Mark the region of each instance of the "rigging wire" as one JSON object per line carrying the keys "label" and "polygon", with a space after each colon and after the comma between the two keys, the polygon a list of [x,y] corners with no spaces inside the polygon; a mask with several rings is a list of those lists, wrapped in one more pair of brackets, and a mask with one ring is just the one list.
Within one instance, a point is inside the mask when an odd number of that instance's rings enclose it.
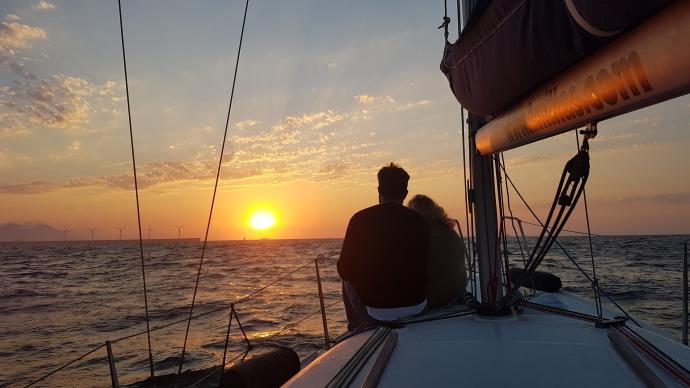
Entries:
{"label": "rigging wire", "polygon": [[498,200],[500,220],[501,220],[499,234],[500,241],[499,246],[502,245],[503,260],[502,264],[505,283],[504,285],[507,292],[510,289],[509,262],[507,242],[507,235],[505,217],[505,210],[502,186],[503,188],[500,166],[502,153],[493,156],[496,178],[496,193]]}
{"label": "rigging wire", "polygon": [[46,374],[40,378],[31,382],[24,387],[26,388],[30,387],[42,381],[76,362],[81,360],[91,354],[105,346],[105,342],[78,357],[66,363],[52,371]]}
{"label": "rigging wire", "polygon": [[[292,275],[298,271],[312,264],[314,262],[310,259],[304,264],[292,268],[286,273],[274,279],[267,284],[237,300],[232,303],[224,304],[221,306],[195,315],[191,318],[198,318],[225,310],[229,307],[242,303],[250,299],[257,294],[261,292]],[[84,358],[105,346],[105,344],[101,344],[88,352],[48,373],[40,378],[29,383],[26,387],[32,386],[39,382],[44,380],[76,362]],[[273,337],[295,326],[318,313],[322,311],[320,308],[297,321],[289,324],[277,332],[262,338],[259,344],[270,345],[264,342],[265,340]],[[140,331],[117,338],[110,341],[113,344],[139,336],[148,333],[147,331]],[[150,332],[161,330],[175,325],[180,323],[187,322],[188,318],[184,318],[173,322],[151,328]],[[338,300],[326,306],[326,310],[343,301],[339,299]],[[235,317],[242,330],[241,324],[235,308]],[[334,260],[334,257],[324,257],[324,259]],[[246,335],[244,339],[248,341]]]}
{"label": "rigging wire", "polygon": [[[463,182],[464,190],[465,219],[466,223],[467,239],[467,247],[466,252],[468,255],[467,259],[469,264],[467,269],[471,276],[468,277],[468,281],[473,278],[476,270],[476,262],[473,250],[474,233],[470,229],[470,199],[469,197],[470,185],[467,179],[467,164],[465,130],[465,111],[462,105],[460,105],[461,121],[460,135],[462,143]],[[444,52],[449,43],[448,40],[448,24],[450,21],[448,14],[447,0],[444,0],[444,23],[438,28],[445,27],[444,34],[445,41]],[[457,24],[458,39],[461,34],[464,23],[462,17],[462,8],[459,0],[456,0]],[[472,280],[474,294],[476,295],[476,279]],[[460,230],[460,226],[458,222],[458,230]]]}
{"label": "rigging wire", "polygon": [[458,23],[457,21],[458,33],[458,39],[459,39],[462,32],[462,30],[464,26],[464,18],[462,12],[462,8],[460,2],[460,0],[456,0],[456,5],[457,17]]}
{"label": "rigging wire", "polygon": [[[474,274],[476,270],[476,262],[474,257],[473,248],[474,236],[473,231],[470,231],[470,214],[471,209],[470,204],[469,188],[469,183],[467,179],[467,161],[466,150],[465,127],[465,110],[461,105],[461,130],[462,148],[463,170],[464,202],[465,200],[465,214],[467,237],[468,250],[472,265],[470,266],[471,274]],[[476,296],[476,280],[475,285],[474,293]]]}
{"label": "rigging wire", "polygon": [[148,346],[149,362],[150,376],[154,378],[154,370],[151,341],[147,291],[142,232],[141,221],[137,174],[132,121],[129,89],[128,84],[128,78],[125,46],[122,11],[121,0],[118,0],[118,6],[120,33],[124,74],[129,130],[133,174],[135,190],[139,243],[143,286],[145,310],[146,329]]}
{"label": "rigging wire", "polygon": [[[590,233],[579,231],[572,230],[563,228],[562,231],[581,235],[588,235],[602,237],[610,237],[605,235],[600,234]],[[543,226],[539,224],[522,220],[520,221],[524,224],[529,225],[537,227],[543,227]]]}
{"label": "rigging wire", "polygon": [[[194,319],[209,315],[217,312],[226,310],[232,303],[237,305],[246,301],[260,292],[295,273],[299,270],[304,268],[312,264],[313,260],[308,260],[306,264],[292,269],[287,273],[273,280],[268,284],[258,289],[231,303],[223,304],[223,305],[195,315],[192,318]],[[189,318],[184,318],[162,325],[153,327],[150,331],[152,332],[173,326],[180,323],[186,322]],[[135,337],[146,333],[146,331],[139,331],[110,341],[111,343],[115,343]]]}
{"label": "rigging wire", "polygon": [[[525,272],[521,275],[521,279],[511,291],[512,292],[517,290],[525,279],[527,279],[536,269],[548,252],[570,217],[586,184],[589,173],[589,162],[588,145],[584,143],[582,149],[573,157],[566,164],[558,184],[555,197],[547,216],[544,227],[538,238],[530,256]],[[552,218],[558,205],[558,211],[552,223]],[[547,227],[551,224],[551,228]]]}
{"label": "rigging wire", "polygon": [[[587,233],[589,245],[589,249],[591,261],[593,282],[592,287],[595,297],[595,303],[597,311],[597,315],[601,318],[603,313],[601,304],[601,300],[598,289],[598,279],[596,273],[596,269],[594,257],[592,237],[591,236],[590,220],[589,218],[587,196],[586,189],[583,185],[583,192],[584,206],[587,229]],[[581,148],[578,134],[577,130],[575,132],[576,142],[578,153]]]}
{"label": "rigging wire", "polygon": [[443,28],[444,30],[444,38],[446,47],[449,43],[448,38],[449,34],[448,27],[451,20],[448,16],[448,13],[447,0],[444,0],[444,12],[443,21],[441,25],[437,28],[439,29]]}
{"label": "rigging wire", "polygon": [[[543,229],[544,225],[541,220],[528,203],[505,170],[505,166],[501,166],[507,181],[513,188],[520,199],[535,219],[541,226]],[[641,327],[641,325],[607,293],[603,290],[601,288],[597,282],[596,286],[599,292],[607,298],[618,310],[639,327]],[[557,239],[555,243],[563,253],[575,266],[584,277],[592,284],[594,284],[593,280],[575,260],[560,243]]]}
{"label": "rigging wire", "polygon": [[[512,210],[510,194],[510,188],[506,179],[505,181],[505,185],[506,201],[507,207],[509,214],[512,228],[516,237],[522,260],[524,266],[526,269],[526,262],[525,253],[522,246],[522,242],[520,240],[517,230],[515,226],[515,220],[514,215]],[[505,159],[503,153],[500,154],[501,162],[500,160],[501,166],[505,166]],[[505,174],[507,177],[507,172]],[[527,247],[524,248],[527,249]]]}
{"label": "rigging wire", "polygon": [[227,139],[228,130],[236,83],[244,33],[249,0],[246,0],[244,10],[242,25],[233,77],[229,103],[226,118],[223,138],[215,180],[212,198],[201,255],[199,263],[189,316],[177,372],[177,381],[176,386],[179,385],[179,377],[182,371],[187,341],[197,293],[198,289],[199,281],[203,264],[214,207],[223,158],[224,150]]}

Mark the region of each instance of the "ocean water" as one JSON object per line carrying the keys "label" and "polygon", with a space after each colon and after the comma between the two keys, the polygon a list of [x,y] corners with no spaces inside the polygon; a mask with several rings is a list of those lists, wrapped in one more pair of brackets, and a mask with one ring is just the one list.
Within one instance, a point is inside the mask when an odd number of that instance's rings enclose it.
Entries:
{"label": "ocean water", "polygon": [[[144,303],[138,244],[129,242],[115,243],[58,242],[54,243],[0,243],[0,376],[0,386],[23,386],[96,347],[111,340],[120,384],[132,384],[144,380],[148,375],[147,335],[134,335],[145,330]],[[185,359],[185,369],[203,370],[221,363],[231,302],[236,301],[237,314],[249,339],[260,351],[262,343],[288,345],[304,356],[320,348],[324,341],[313,259],[319,254],[327,257],[320,265],[330,333],[332,338],[345,331],[345,320],[335,263],[342,241],[338,239],[211,242],[207,250],[194,312],[203,316],[192,320]],[[594,236],[594,245],[597,273],[602,287],[635,317],[664,329],[673,337],[680,339],[682,300],[682,243],[690,236]],[[187,318],[201,250],[201,243],[152,242],[145,247],[149,311],[151,327],[163,326]],[[105,346],[41,382],[37,386],[110,386]],[[156,375],[170,374],[176,371],[186,326],[185,322],[152,331],[151,338]],[[566,290],[587,298],[592,294],[590,286],[558,248],[554,248],[540,268],[561,276]],[[587,237],[560,237],[561,245],[589,272],[591,268]],[[233,321],[228,351],[228,360],[241,355],[246,345],[237,324]],[[511,263],[521,262],[518,245],[510,241]],[[281,277],[286,277],[247,299],[242,298]]]}

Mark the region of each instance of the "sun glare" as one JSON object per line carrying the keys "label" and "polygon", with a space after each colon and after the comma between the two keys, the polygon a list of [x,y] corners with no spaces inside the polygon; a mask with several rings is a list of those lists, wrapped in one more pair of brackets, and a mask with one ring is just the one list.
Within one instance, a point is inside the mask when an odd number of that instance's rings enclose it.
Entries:
{"label": "sun glare", "polygon": [[252,228],[258,230],[264,230],[269,228],[275,225],[276,221],[274,214],[269,211],[264,210],[260,210],[253,213],[249,219],[249,223]]}

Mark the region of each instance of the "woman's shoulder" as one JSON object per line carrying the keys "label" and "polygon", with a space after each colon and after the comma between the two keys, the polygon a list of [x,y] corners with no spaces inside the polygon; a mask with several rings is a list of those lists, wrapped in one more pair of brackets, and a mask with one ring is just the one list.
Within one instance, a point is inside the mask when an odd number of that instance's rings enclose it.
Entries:
{"label": "woman's shoulder", "polygon": [[447,239],[451,240],[460,239],[460,238],[456,231],[448,225],[439,221],[435,221],[430,224],[430,235],[440,238]]}

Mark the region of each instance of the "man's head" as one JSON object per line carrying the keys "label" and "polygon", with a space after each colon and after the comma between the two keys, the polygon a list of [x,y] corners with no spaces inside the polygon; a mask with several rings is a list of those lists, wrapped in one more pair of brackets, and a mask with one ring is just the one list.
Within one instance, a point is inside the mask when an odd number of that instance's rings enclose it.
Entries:
{"label": "man's head", "polygon": [[379,203],[384,203],[391,202],[402,203],[408,192],[407,187],[410,176],[404,169],[392,163],[381,168],[377,174],[378,180]]}

